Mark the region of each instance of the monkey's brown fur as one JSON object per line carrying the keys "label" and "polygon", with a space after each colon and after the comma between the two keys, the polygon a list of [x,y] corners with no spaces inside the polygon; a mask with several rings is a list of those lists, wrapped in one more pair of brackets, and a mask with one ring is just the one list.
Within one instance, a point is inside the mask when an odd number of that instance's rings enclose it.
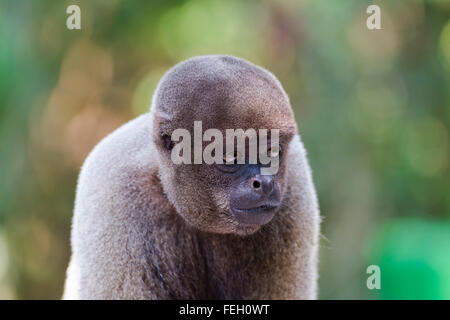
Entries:
{"label": "monkey's brown fur", "polygon": [[[320,221],[316,196],[305,151],[299,137],[288,98],[281,86],[274,76],[265,70],[243,60],[229,56],[205,56],[191,59],[177,65],[164,76],[154,94],[151,112],[131,121],[104,139],[87,158],[79,177],[72,231],[72,258],[68,269],[64,298],[99,299],[315,299],[317,295],[317,258],[319,227]],[[170,152],[164,148],[161,137],[170,134],[175,128],[185,128],[192,132],[193,120],[203,120],[203,129],[250,128],[280,128],[280,143],[286,145],[285,155],[281,160],[278,174],[281,181],[282,205],[273,220],[260,228],[241,225],[228,216],[227,178],[217,179],[210,165],[174,165],[170,160]]]}

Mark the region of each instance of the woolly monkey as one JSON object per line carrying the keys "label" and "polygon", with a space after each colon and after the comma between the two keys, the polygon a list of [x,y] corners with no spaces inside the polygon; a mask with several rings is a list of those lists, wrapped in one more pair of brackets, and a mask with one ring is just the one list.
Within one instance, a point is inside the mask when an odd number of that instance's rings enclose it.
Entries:
{"label": "woolly monkey", "polygon": [[[72,255],[67,274],[64,298],[73,299],[315,299],[317,295],[317,257],[320,220],[317,199],[305,150],[299,136],[288,97],[278,80],[269,72],[244,60],[230,56],[219,55],[196,57],[180,63],[164,74],[155,91],[150,112],[130,121],[101,141],[86,159],[79,176],[71,236]],[[228,128],[279,129],[279,170],[273,175],[261,175],[262,165],[258,163],[190,164],[173,164],[171,153],[176,143],[170,138],[175,129],[184,128],[193,135],[194,121],[202,121],[203,131],[213,127],[224,133]]]}

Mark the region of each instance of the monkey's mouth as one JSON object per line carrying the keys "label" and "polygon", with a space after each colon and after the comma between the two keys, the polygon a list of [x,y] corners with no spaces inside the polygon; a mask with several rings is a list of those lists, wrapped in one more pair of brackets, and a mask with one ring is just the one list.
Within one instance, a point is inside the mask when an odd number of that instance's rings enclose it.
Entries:
{"label": "monkey's mouth", "polygon": [[231,208],[232,214],[237,221],[244,224],[258,225],[262,225],[267,223],[271,221],[278,209],[279,205],[268,204],[264,204],[256,207],[246,208]]}

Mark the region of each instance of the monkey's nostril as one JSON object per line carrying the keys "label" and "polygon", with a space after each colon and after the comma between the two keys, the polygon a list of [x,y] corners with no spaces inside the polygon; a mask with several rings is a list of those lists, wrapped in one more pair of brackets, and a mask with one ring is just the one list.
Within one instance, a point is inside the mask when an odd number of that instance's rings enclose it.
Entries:
{"label": "monkey's nostril", "polygon": [[261,186],[260,182],[256,180],[254,180],[252,185],[255,189],[259,189]]}

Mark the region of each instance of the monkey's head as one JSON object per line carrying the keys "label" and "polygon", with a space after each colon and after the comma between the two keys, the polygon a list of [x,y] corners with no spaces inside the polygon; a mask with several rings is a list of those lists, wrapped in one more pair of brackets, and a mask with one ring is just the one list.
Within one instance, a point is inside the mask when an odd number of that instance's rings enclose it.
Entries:
{"label": "monkey's head", "polygon": [[[243,235],[254,233],[263,225],[269,223],[282,205],[286,187],[286,161],[289,143],[297,131],[293,113],[287,96],[277,79],[269,72],[244,60],[229,56],[203,56],[187,60],[177,65],[164,75],[155,91],[152,103],[152,138],[158,152],[159,172],[163,188],[170,202],[189,225],[207,232],[224,233],[232,233]],[[267,164],[249,161],[249,143],[247,143],[243,163],[239,163],[236,159],[239,153],[226,154],[226,129],[253,129],[258,133],[260,129],[267,129],[268,134],[267,151],[270,156],[276,156],[278,161],[278,169],[273,175],[264,175],[261,171]],[[221,164],[194,163],[195,143],[200,143],[202,152],[210,142],[204,140],[203,133],[209,129],[215,129],[223,135],[223,152],[214,150],[213,155],[225,158],[225,162]],[[183,129],[190,134],[191,140],[188,144],[191,148],[182,150],[193,153],[187,157],[192,160],[191,164],[175,164],[171,156],[174,148],[183,141],[173,142],[172,133],[178,129]],[[279,146],[275,152],[271,148],[271,129],[279,129]],[[201,133],[194,133],[194,124],[201,120]]]}

